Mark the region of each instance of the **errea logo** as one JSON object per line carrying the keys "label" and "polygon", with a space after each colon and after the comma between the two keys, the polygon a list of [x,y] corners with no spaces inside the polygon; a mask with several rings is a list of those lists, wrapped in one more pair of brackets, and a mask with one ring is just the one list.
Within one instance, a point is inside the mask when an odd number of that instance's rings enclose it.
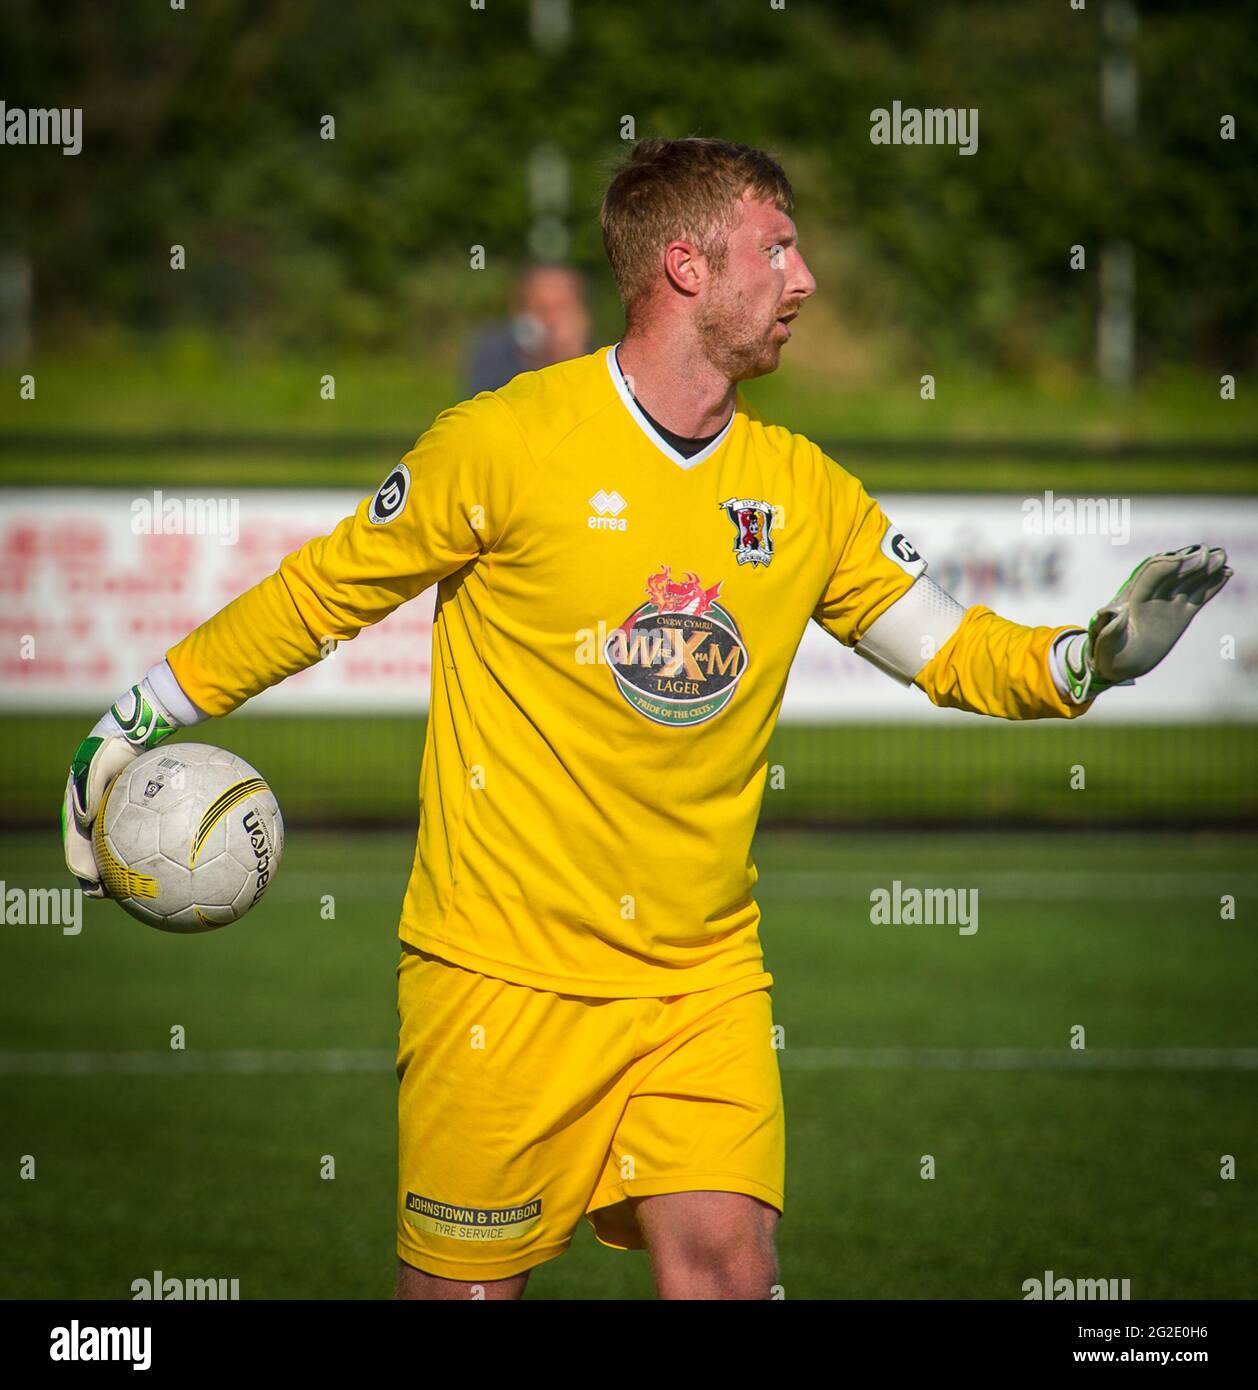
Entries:
{"label": "errea logo", "polygon": [[623,497],[616,491],[608,492],[601,489],[587,500],[594,513],[588,517],[587,524],[590,529],[597,529],[623,531],[627,530],[627,520],[619,515],[628,505]]}

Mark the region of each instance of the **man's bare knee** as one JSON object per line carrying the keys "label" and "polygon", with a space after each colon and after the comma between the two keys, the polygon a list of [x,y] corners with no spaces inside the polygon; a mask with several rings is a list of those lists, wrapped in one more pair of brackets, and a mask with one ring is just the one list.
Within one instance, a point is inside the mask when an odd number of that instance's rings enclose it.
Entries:
{"label": "man's bare knee", "polygon": [[776,1229],[779,1213],[765,1202],[738,1194],[714,1192],[676,1193],[641,1199],[634,1206],[649,1249],[658,1295],[665,1299],[770,1299],[777,1278]]}
{"label": "man's bare knee", "polygon": [[394,1295],[396,1300],[517,1300],[522,1297],[528,1280],[528,1272],[497,1280],[465,1281],[435,1276],[400,1261]]}

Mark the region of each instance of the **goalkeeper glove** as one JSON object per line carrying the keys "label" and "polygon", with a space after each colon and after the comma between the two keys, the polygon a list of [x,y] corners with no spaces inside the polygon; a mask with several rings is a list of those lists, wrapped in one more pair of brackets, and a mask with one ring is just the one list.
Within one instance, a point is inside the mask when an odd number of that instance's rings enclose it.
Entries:
{"label": "goalkeeper glove", "polygon": [[1095,613],[1087,630],[1062,634],[1053,645],[1053,662],[1061,677],[1059,681],[1075,704],[1083,704],[1114,685],[1129,684],[1158,665],[1176,643],[1200,608],[1218,593],[1233,575],[1223,549],[1195,545],[1149,557],[1135,568],[1114,598]]}
{"label": "goalkeeper glove", "polygon": [[112,781],[136,756],[159,745],[179,728],[202,721],[206,716],[187,699],[166,662],[161,663],[114,703],[79,746],[72,760],[61,811],[62,840],[67,865],[88,897],[104,897],[92,845],[92,827],[103,798]]}

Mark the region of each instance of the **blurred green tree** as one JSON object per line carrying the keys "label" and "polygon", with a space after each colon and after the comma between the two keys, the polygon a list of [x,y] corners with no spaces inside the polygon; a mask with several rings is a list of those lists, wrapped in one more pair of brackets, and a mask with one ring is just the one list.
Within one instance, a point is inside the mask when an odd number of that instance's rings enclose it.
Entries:
{"label": "blurred green tree", "polygon": [[[1258,85],[1248,80],[1258,26],[1253,5],[1142,3],[1135,46],[1140,82],[1140,127],[1130,140],[1106,135],[1099,104],[1102,0],[1079,12],[1062,5],[844,3],[699,0],[680,9],[666,0],[619,4],[574,0],[569,40],[552,50],[532,43],[527,3],[413,5],[377,0],[200,0],[181,11],[158,5],[115,10],[83,0],[8,0],[1,19],[0,88],[11,107],[82,106],[85,147],[74,159],[39,147],[4,147],[0,251],[30,258],[41,347],[88,333],[198,327],[248,346],[432,349],[459,342],[471,317],[493,310],[529,244],[528,157],[544,141],[567,154],[573,183],[568,219],[574,260],[598,271],[598,298],[607,317],[614,299],[603,271],[596,212],[603,182],[622,150],[621,119],[632,116],[636,135],[718,134],[778,152],[798,186],[802,236],[843,270],[835,291],[846,319],[893,335],[903,359],[962,355],[983,366],[1024,372],[1048,361],[1090,365],[1098,249],[1108,237],[1130,240],[1136,252],[1140,361],[1239,370],[1255,359],[1258,287],[1246,234],[1258,214]],[[902,104],[979,108],[979,152],[871,145],[870,110]],[[172,243],[187,247],[187,269],[176,277],[167,266]],[[471,246],[486,247],[486,272],[466,274]],[[1074,244],[1088,249],[1086,280],[1068,266]],[[1223,114],[1236,116],[1236,140],[1219,138]],[[324,115],[336,118],[336,140],[319,138]]]}

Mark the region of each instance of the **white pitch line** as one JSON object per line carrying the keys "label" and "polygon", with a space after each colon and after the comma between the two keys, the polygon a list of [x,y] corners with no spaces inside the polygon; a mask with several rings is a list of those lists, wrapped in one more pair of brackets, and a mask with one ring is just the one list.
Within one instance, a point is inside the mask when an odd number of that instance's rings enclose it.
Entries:
{"label": "white pitch line", "polygon": [[[1071,1050],[1067,1048],[1032,1049],[876,1048],[786,1048],[779,1055],[783,1069],[804,1071],[879,1070],[1072,1071],[1137,1070],[1242,1071],[1258,1069],[1258,1048],[1156,1048]],[[383,1049],[257,1050],[209,1050],[200,1052],[128,1051],[0,1052],[0,1076],[28,1077],[46,1076],[234,1074],[238,1075],[388,1073],[396,1066],[393,1053]]]}
{"label": "white pitch line", "polygon": [[395,1066],[394,1054],[384,1050],[358,1049],[296,1050],[263,1049],[255,1050],[209,1050],[197,1052],[132,1051],[0,1052],[0,1075],[19,1076],[74,1075],[168,1075],[217,1073],[238,1074],[298,1074],[388,1072]]}
{"label": "white pitch line", "polygon": [[1210,897],[1216,904],[1219,894],[1253,886],[1255,876],[1248,870],[1228,870],[1149,873],[1065,870],[1059,874],[1024,872],[972,872],[938,866],[928,869],[908,868],[872,881],[868,870],[852,871],[824,870],[766,871],[756,888],[756,898],[768,900],[776,897],[866,899],[873,888],[884,888],[896,877],[907,887],[944,887],[960,883],[995,898],[1023,897],[1036,901],[1077,901],[1101,899],[1124,901],[1138,907],[1150,899]]}
{"label": "white pitch line", "polygon": [[951,1048],[787,1048],[781,1053],[781,1065],[787,1069],[813,1070],[888,1069],[1000,1070],[1009,1071],[1036,1070],[1074,1071],[1087,1070],[1258,1070],[1258,1048],[1153,1048],[1072,1050],[1068,1048],[955,1049]]}

